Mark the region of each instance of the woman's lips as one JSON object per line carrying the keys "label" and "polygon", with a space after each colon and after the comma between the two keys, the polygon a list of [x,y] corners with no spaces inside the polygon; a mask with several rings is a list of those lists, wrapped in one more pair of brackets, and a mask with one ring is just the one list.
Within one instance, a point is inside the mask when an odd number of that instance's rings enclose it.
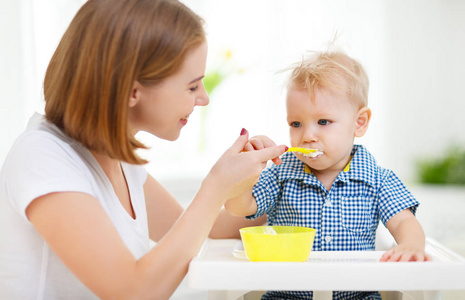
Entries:
{"label": "woman's lips", "polygon": [[189,115],[191,114],[187,115],[184,117],[180,119],[180,122],[183,126],[187,124],[189,116],[191,116]]}

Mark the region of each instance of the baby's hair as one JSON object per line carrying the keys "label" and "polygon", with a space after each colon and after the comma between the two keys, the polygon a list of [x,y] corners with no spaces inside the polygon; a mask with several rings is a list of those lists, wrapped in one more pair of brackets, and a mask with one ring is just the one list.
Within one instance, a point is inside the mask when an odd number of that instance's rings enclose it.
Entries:
{"label": "baby's hair", "polygon": [[363,107],[368,105],[368,97],[369,79],[362,65],[356,60],[350,57],[340,49],[334,50],[316,51],[310,52],[309,56],[303,58],[301,62],[291,66],[291,73],[288,84],[288,88],[301,88],[308,89],[310,97],[313,99],[317,89],[324,88],[341,91],[346,93],[349,100],[358,106]]}

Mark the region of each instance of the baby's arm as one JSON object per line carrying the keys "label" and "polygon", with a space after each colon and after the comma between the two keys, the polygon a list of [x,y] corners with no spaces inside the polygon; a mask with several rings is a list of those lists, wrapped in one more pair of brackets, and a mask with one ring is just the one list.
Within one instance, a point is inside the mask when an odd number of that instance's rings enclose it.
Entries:
{"label": "baby's arm", "polygon": [[231,214],[237,216],[245,216],[254,215],[257,210],[257,205],[255,199],[252,194],[252,189],[250,191],[238,197],[231,199],[226,202],[224,206],[227,211]]}
{"label": "baby's arm", "polygon": [[398,244],[388,251],[384,253],[380,260],[381,261],[432,261],[432,257],[425,253],[425,234],[420,224],[413,214],[409,209],[405,209],[392,217],[386,224],[386,226]]}

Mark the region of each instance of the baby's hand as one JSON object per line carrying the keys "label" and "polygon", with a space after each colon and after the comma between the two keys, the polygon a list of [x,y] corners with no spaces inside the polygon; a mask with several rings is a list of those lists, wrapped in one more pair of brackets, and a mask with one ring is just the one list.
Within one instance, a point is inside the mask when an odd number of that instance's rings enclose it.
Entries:
{"label": "baby's hand", "polygon": [[432,257],[424,252],[424,250],[416,249],[413,247],[409,247],[405,245],[398,245],[385,252],[380,259],[381,262],[397,262],[420,261],[432,261]]}
{"label": "baby's hand", "polygon": [[[260,136],[255,136],[249,139],[248,143],[244,146],[244,151],[249,151],[258,150],[270,147],[276,147],[276,145],[273,140],[272,140],[266,136],[262,135],[258,135]],[[273,162],[277,165],[281,164],[281,159],[278,157],[272,159]]]}

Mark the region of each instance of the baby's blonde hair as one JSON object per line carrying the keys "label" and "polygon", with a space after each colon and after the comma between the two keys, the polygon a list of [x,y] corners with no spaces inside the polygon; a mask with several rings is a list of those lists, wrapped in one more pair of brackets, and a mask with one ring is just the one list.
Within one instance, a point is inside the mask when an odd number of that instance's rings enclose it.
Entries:
{"label": "baby's blonde hair", "polygon": [[369,79],[362,65],[356,60],[350,57],[341,50],[334,50],[330,51],[312,52],[312,55],[305,58],[299,63],[291,67],[292,72],[289,79],[288,88],[302,88],[307,89],[312,100],[317,89],[324,88],[341,91],[346,93],[349,100],[359,107],[364,107],[368,105],[368,97]]}

